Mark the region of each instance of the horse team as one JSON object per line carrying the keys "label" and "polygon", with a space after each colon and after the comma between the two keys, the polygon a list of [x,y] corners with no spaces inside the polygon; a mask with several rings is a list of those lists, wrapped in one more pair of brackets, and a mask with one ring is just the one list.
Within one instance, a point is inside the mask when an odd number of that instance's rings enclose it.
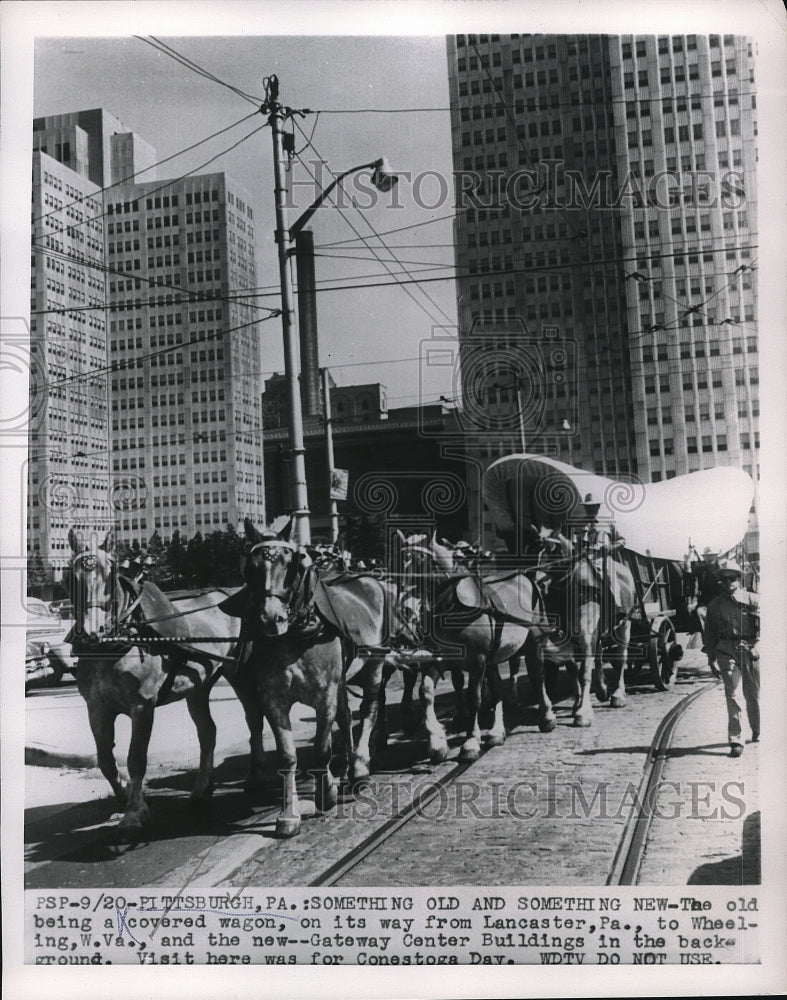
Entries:
{"label": "horse team", "polygon": [[[72,592],[76,622],[72,635],[78,689],[86,701],[99,766],[125,811],[118,828],[123,840],[144,837],[151,822],[143,788],[155,707],[184,698],[199,735],[200,763],[191,799],[200,803],[212,794],[216,729],[210,714],[209,695],[219,676],[225,675],[242,704],[250,736],[250,762],[246,788],[252,792],[264,782],[262,723],[267,719],[275,739],[284,788],[275,833],[284,838],[298,833],[301,815],[296,786],[297,758],[290,713],[296,701],[315,709],[316,731],[310,770],[315,776],[315,806],[321,812],[337,803],[337,781],[331,769],[333,725],[338,726],[345,752],[343,777],[353,786],[369,777],[375,752],[385,741],[385,683],[397,668],[404,671],[403,719],[412,718],[410,699],[417,681],[430,759],[438,763],[448,755],[448,739],[435,711],[435,690],[444,670],[450,669],[466,734],[459,758],[469,763],[480,755],[482,739],[479,716],[485,690],[491,698],[493,721],[486,740],[494,747],[506,739],[500,664],[508,662],[512,679],[523,657],[539,704],[539,729],[547,733],[556,727],[545,678],[549,665],[570,664],[576,677],[574,724],[583,727],[592,723],[591,683],[598,698],[620,708],[625,702],[625,665],[634,587],[629,571],[609,556],[601,568],[586,559],[534,573],[515,568],[484,572],[467,561],[466,549],[422,535],[397,538],[396,573],[319,566],[284,533],[260,532],[247,520],[242,588],[171,600],[153,584],[122,572],[114,555],[111,531],[97,548],[73,529],[70,533]],[[120,779],[113,754],[115,719],[122,713],[131,719],[127,787]],[[354,729],[346,691],[349,677],[361,685],[359,725]],[[605,685],[601,640],[606,627],[611,645],[612,687]]]}

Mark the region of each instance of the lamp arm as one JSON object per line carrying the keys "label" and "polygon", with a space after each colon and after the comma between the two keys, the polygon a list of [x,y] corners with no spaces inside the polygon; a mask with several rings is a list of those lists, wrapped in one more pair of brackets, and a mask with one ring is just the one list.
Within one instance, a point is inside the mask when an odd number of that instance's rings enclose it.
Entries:
{"label": "lamp arm", "polygon": [[370,169],[376,167],[379,161],[373,161],[370,163],[366,163],[355,166],[338,174],[304,213],[291,226],[289,232],[290,238],[293,240],[309,221],[314,213],[342,180],[351,174],[363,169]]}

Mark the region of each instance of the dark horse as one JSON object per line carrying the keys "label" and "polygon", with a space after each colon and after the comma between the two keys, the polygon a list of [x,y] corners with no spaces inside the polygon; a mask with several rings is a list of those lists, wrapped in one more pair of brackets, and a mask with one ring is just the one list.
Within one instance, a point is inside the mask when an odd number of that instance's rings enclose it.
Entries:
{"label": "dark horse", "polygon": [[[216,729],[209,710],[210,693],[224,664],[230,675],[235,662],[238,625],[215,605],[227,596],[225,592],[207,593],[172,604],[152,583],[140,584],[120,574],[112,548],[112,531],[108,532],[102,543],[94,546],[72,528],[68,537],[73,556],[70,571],[76,624],[69,639],[78,662],[75,669],[78,689],[86,702],[100,768],[126,812],[118,826],[123,838],[134,839],[142,835],[151,822],[143,788],[155,708],[184,698],[200,739],[200,764],[191,800],[203,800],[211,795]],[[129,786],[120,779],[113,752],[116,717],[122,714],[131,718],[131,735],[127,760]],[[188,646],[188,636],[214,636],[221,640],[199,649]],[[165,632],[185,638],[162,644],[156,641]],[[146,623],[156,617],[163,623],[157,636]],[[235,687],[244,707],[249,704],[249,691]],[[141,639],[128,642],[127,630],[133,628]],[[261,738],[258,746],[252,741],[252,757],[262,752]]]}
{"label": "dark horse", "polygon": [[[539,698],[539,727],[543,733],[555,729],[555,715],[546,689],[545,666],[567,664],[574,669],[576,692],[573,710],[575,726],[586,727],[592,725],[591,681],[595,678],[595,692],[600,702],[610,701],[611,707],[623,707],[626,701],[625,672],[631,627],[630,614],[636,603],[635,582],[629,569],[609,556],[593,558],[585,555],[557,570],[547,570],[540,575],[547,577],[543,602],[553,628],[534,630],[528,638],[524,651],[529,677]],[[611,657],[613,680],[609,687],[606,683],[603,670],[602,639],[606,630],[614,650]]]}
{"label": "dark horse", "polygon": [[[244,527],[250,546],[243,569],[245,587],[221,606],[229,613],[242,619],[242,638],[252,646],[242,670],[256,679],[256,729],[261,740],[263,717],[267,719],[274,734],[283,782],[282,808],[276,822],[276,835],[289,838],[300,831],[301,813],[296,786],[297,755],[290,717],[291,707],[298,701],[315,709],[316,718],[312,773],[315,778],[315,805],[321,813],[335,807],[338,796],[335,779],[330,770],[333,724],[338,720],[348,751],[352,742],[343,673],[344,655],[340,634],[312,613],[312,594],[316,576],[309,553],[288,539],[290,524],[281,534],[260,533],[248,519]],[[247,715],[251,727],[254,721]]]}
{"label": "dark horse", "polygon": [[[502,685],[498,668],[500,663],[509,661],[523,649],[531,629],[542,621],[541,612],[536,605],[533,585],[523,572],[513,571],[481,577],[456,563],[453,550],[422,534],[401,540],[405,567],[430,619],[428,635],[444,653],[445,664],[458,666],[469,675],[466,696],[468,717],[466,739],[460,751],[460,760],[475,761],[480,753],[481,734],[479,719],[483,683],[487,680],[494,707],[494,721],[487,740],[493,746],[502,744],[506,737],[503,715]],[[428,686],[424,698],[434,698],[434,684]]]}
{"label": "dark horse", "polygon": [[[336,783],[329,769],[333,723],[337,722],[343,738],[350,780],[354,784],[370,775],[370,740],[377,718],[384,666],[397,666],[397,655],[386,643],[406,628],[399,614],[399,594],[393,583],[374,574],[321,567],[319,573],[307,552],[289,540],[291,522],[278,534],[260,532],[247,519],[244,531],[251,546],[244,565],[245,588],[221,607],[243,619],[242,636],[253,644],[250,658],[243,670],[251,668],[256,677],[260,730],[264,713],[274,733],[285,783],[283,808],[276,827],[278,836],[293,836],[300,827],[300,811],[295,784],[296,756],[289,714],[296,700],[315,708],[317,724],[314,751],[317,809],[330,810],[337,801]],[[354,746],[346,683],[347,672],[358,672],[362,688],[359,736]]]}

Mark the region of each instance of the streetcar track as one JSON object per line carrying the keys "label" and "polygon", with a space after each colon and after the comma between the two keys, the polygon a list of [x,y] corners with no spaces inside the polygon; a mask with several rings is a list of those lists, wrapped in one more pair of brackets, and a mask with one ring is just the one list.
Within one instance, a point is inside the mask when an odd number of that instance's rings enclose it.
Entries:
{"label": "streetcar track", "polygon": [[309,887],[330,886],[335,885],[347,874],[356,867],[405,825],[417,816],[421,810],[444,789],[455,783],[457,779],[469,769],[491,750],[491,746],[483,747],[476,761],[456,763],[453,768],[437,780],[429,782],[419,790],[408,805],[404,807],[394,816],[389,819],[322,873],[309,883]]}
{"label": "streetcar track", "polygon": [[686,712],[699,697],[714,689],[715,685],[707,684],[684,698],[667,713],[658,725],[648,752],[647,762],[636,796],[637,807],[633,809],[622,834],[606,885],[636,885],[642,864],[653,819],[653,805],[666,765],[678,723]]}
{"label": "streetcar track", "polygon": [[[633,808],[620,839],[607,885],[634,885],[641,866],[653,817],[651,808],[652,798],[660,783],[678,723],[690,706],[703,694],[714,688],[708,684],[686,696],[663,717],[657,728],[647,755],[647,761],[635,801],[639,807]],[[307,884],[311,887],[333,886],[368,858],[404,826],[419,815],[421,811],[430,801],[455,782],[493,747],[483,747],[476,761],[456,764],[450,771],[420,789],[411,802]]]}

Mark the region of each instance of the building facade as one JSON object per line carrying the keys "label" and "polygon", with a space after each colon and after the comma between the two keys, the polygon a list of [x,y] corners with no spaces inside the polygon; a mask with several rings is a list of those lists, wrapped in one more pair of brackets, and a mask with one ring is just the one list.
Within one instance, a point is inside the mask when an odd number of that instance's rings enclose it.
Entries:
{"label": "building facade", "polygon": [[244,193],[222,173],[192,176],[174,181],[117,186],[106,194],[106,243],[107,247],[110,357],[117,363],[111,377],[112,475],[128,483],[128,495],[138,494],[139,502],[118,515],[121,539],[143,543],[156,531],[165,542],[177,529],[184,537],[237,525],[246,517],[264,521],[259,331],[255,321],[260,311],[242,298],[255,284],[253,210]]}
{"label": "building facade", "polygon": [[[253,209],[246,194],[221,173],[158,181],[150,168],[156,157],[152,147],[113,116],[99,109],[35,120],[32,210],[31,345],[38,362],[31,377],[32,403],[40,416],[30,422],[28,547],[46,575],[58,579],[69,558],[68,531],[71,526],[115,527],[121,543],[145,545],[155,531],[166,542],[177,529],[185,536],[239,524],[245,516],[264,521],[258,308],[242,298],[255,284]],[[132,178],[144,171],[149,180],[141,183]]]}
{"label": "building facade", "polygon": [[[331,387],[331,400],[334,467],[348,471],[348,499],[338,502],[341,536],[347,539],[348,520],[382,519],[391,531],[398,525],[420,531],[435,528],[453,540],[467,537],[468,531],[464,459],[460,448],[454,455],[447,454],[443,445],[460,441],[455,411],[441,404],[389,409],[385,385],[375,383]],[[263,405],[266,416],[265,445],[266,508],[272,519],[293,509],[291,490],[291,465],[284,376],[276,375],[266,380]],[[329,481],[325,420],[306,419],[304,423],[305,462],[313,539],[330,540]]]}
{"label": "building facade", "polygon": [[478,425],[486,418],[492,433],[476,433],[481,462],[510,451],[539,451],[602,475],[653,481],[720,464],[739,464],[756,479],[758,435],[756,296],[756,106],[752,44],[737,36],[465,35],[447,39],[458,213],[455,226],[464,407],[476,406]]}
{"label": "building facade", "polygon": [[94,183],[39,150],[33,153],[30,327],[31,350],[28,476],[28,552],[32,574],[39,578],[59,577],[70,559],[69,528],[107,530],[111,523],[109,471],[109,419],[107,398],[104,248],[101,190]]}

